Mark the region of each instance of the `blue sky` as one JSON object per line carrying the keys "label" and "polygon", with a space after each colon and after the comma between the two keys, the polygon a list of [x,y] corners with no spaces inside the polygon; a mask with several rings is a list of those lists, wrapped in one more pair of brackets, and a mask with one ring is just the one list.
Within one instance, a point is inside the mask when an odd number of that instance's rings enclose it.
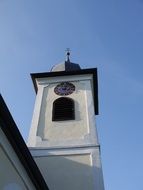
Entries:
{"label": "blue sky", "polygon": [[143,0],[60,0],[44,0],[40,1],[36,0],[0,0],[0,90],[25,140],[27,139],[31,121],[35,98],[35,94],[29,73],[50,71],[51,67],[65,59],[65,50],[68,46],[71,50],[71,61],[79,63],[82,68],[88,68],[97,67],[99,80],[99,104],[100,114],[97,118],[98,131],[101,148],[101,152],[105,186],[106,190],[143,190],[143,163],[143,114],[143,52]]}

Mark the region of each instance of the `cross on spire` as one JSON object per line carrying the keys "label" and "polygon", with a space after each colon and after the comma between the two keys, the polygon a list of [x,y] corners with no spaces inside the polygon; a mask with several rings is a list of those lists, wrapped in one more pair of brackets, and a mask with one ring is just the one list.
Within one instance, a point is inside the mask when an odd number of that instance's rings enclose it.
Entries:
{"label": "cross on spire", "polygon": [[70,62],[70,57],[69,59],[70,55],[70,48],[67,48],[66,51],[66,61],[69,62]]}

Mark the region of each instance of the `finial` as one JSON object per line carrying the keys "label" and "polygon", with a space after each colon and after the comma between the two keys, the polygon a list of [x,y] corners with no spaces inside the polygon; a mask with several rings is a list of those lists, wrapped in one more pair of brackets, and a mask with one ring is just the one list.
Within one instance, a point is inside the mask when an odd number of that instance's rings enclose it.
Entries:
{"label": "finial", "polygon": [[67,48],[66,50],[66,54],[67,60],[65,61],[70,62],[70,57],[69,59],[70,55],[70,48]]}

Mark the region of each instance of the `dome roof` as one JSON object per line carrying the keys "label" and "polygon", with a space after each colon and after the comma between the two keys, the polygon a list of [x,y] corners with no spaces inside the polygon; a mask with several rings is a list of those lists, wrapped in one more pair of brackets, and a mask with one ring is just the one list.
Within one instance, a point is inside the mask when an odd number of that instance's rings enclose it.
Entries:
{"label": "dome roof", "polygon": [[71,61],[65,61],[65,62],[58,64],[54,66],[53,67],[51,70],[51,72],[55,72],[66,71],[72,71],[81,70],[80,66],[78,64],[70,62]]}

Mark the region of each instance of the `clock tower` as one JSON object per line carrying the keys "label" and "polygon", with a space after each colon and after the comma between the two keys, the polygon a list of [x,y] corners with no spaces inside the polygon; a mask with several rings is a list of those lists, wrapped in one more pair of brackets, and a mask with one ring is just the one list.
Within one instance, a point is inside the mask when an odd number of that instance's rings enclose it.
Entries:
{"label": "clock tower", "polygon": [[71,62],[69,58],[70,53],[68,52],[66,61],[53,67],[51,72],[31,74],[36,93],[36,99],[32,122],[28,141],[28,145],[32,155],[34,158],[51,190],[100,190],[104,190],[103,179],[100,157],[100,148],[97,136],[95,117],[98,113],[98,93],[97,72],[97,68],[87,69],[81,69],[79,65]]}

